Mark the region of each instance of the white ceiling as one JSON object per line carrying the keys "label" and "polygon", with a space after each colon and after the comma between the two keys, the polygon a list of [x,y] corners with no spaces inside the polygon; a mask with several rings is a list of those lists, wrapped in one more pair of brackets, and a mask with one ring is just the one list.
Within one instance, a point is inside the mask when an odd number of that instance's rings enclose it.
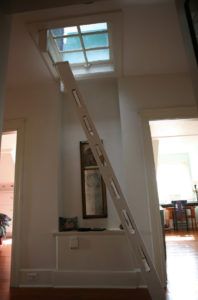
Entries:
{"label": "white ceiling", "polygon": [[52,79],[33,42],[27,30],[26,24],[30,22],[47,19],[51,19],[63,17],[67,18],[71,16],[82,14],[97,13],[119,9],[123,10],[123,19],[121,31],[122,37],[122,71],[122,76],[141,75],[187,72],[187,63],[182,39],[179,28],[176,11],[173,0],[107,0],[97,2],[87,5],[83,4],[64,7],[17,14],[13,18],[13,23],[10,48],[7,82],[8,87],[13,87],[25,85],[42,84]]}

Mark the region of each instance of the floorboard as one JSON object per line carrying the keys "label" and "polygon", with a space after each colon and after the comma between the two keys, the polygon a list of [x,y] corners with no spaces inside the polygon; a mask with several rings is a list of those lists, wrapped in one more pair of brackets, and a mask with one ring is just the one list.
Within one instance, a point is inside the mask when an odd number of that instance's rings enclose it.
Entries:
{"label": "floorboard", "polygon": [[50,300],[54,299],[63,300],[108,300],[141,300],[139,299],[151,300],[147,290],[145,289],[82,289],[78,289],[46,288],[9,288],[10,268],[11,245],[3,245],[0,249],[0,300]]}
{"label": "floorboard", "polygon": [[[167,265],[167,283],[166,296],[167,300],[182,300],[187,299],[194,300],[198,300],[198,232],[196,231],[187,232],[183,231],[177,233],[173,232],[166,233]],[[6,245],[0,246],[0,300],[50,300],[54,299],[63,300],[123,300],[143,300],[150,300],[147,290],[143,289],[128,290],[124,289],[69,289],[37,288],[9,288],[10,270],[11,245]]]}
{"label": "floorboard", "polygon": [[166,234],[167,263],[167,300],[188,300],[198,300],[198,231],[185,232],[187,231],[178,231],[177,233],[173,232]]}

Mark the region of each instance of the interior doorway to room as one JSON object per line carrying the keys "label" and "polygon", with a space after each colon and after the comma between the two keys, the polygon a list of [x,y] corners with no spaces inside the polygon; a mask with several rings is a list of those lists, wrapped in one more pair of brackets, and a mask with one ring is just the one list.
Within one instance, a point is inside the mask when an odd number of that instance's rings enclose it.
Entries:
{"label": "interior doorway to room", "polygon": [[[151,121],[149,122],[151,131],[157,183],[160,207],[165,206],[170,204],[174,201],[186,200],[188,203],[192,203],[196,205],[198,197],[197,191],[198,183],[198,119],[184,119],[180,120],[169,120]],[[164,222],[167,229],[174,229],[173,219],[169,211],[164,210]],[[189,220],[188,225],[194,229],[196,229],[196,219],[194,220]],[[194,211],[198,218],[198,208],[194,207]]]}
{"label": "interior doorway to room", "polygon": [[[197,299],[197,287],[196,283],[198,278],[198,258],[197,254],[198,240],[198,193],[197,189],[198,185],[198,119],[183,119],[151,121],[149,122],[151,133],[156,173],[160,210],[163,207],[164,233],[165,232],[167,281],[167,293],[168,299],[185,299],[189,297],[192,299]],[[180,211],[178,205],[181,199],[186,202]],[[176,204],[176,207],[171,207],[172,204]],[[178,226],[174,225],[178,222]],[[179,220],[179,213],[181,217]]]}
{"label": "interior doorway to room", "polygon": [[[11,246],[6,246],[12,244],[13,224],[13,213],[14,203],[15,169],[16,155],[17,131],[9,131],[7,132],[3,132],[1,142],[0,168],[0,223],[0,244],[1,250],[5,253],[6,252],[6,256],[11,256],[11,252],[10,250]],[[4,250],[8,248],[8,251]]]}

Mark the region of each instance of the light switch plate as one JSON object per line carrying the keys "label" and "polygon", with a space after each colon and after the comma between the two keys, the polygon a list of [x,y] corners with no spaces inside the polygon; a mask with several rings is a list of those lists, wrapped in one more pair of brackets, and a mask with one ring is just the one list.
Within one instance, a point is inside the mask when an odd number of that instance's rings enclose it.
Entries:
{"label": "light switch plate", "polygon": [[69,248],[72,249],[78,249],[79,247],[79,241],[77,237],[71,237],[69,241]]}

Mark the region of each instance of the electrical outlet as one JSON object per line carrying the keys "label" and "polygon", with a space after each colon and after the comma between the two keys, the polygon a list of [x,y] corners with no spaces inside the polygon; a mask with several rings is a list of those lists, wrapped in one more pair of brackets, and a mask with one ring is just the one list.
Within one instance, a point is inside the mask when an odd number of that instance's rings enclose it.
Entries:
{"label": "electrical outlet", "polygon": [[69,240],[69,245],[70,249],[78,249],[79,247],[79,241],[77,237],[71,237]]}
{"label": "electrical outlet", "polygon": [[27,280],[30,281],[35,281],[37,278],[37,273],[35,272],[29,272],[31,273],[27,273]]}

